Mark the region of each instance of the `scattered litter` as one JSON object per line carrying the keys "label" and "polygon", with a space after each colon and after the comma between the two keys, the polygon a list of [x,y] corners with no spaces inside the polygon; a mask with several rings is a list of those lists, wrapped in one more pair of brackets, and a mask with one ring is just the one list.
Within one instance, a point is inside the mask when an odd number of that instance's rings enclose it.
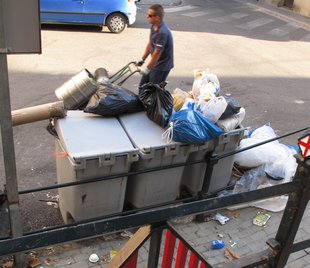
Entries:
{"label": "scattered litter", "polygon": [[116,250],[111,250],[110,253],[110,259],[111,259],[119,252]]}
{"label": "scattered litter", "polygon": [[99,258],[97,254],[94,253],[90,255],[89,260],[91,263],[95,263],[99,261]]}
{"label": "scattered litter", "polygon": [[233,247],[238,243],[234,242],[229,246]]}
{"label": "scattered litter", "polygon": [[223,238],[224,237],[223,234],[218,234],[219,239],[220,238]]}
{"label": "scattered litter", "polygon": [[59,207],[57,202],[53,202],[49,201],[45,203],[48,204],[46,205],[53,206],[54,208],[58,208]]}
{"label": "scattered litter", "polygon": [[126,230],[122,232],[121,231],[121,235],[120,233],[121,237],[125,238],[129,238],[133,237],[133,235],[130,231]]}
{"label": "scattered litter", "polygon": [[222,240],[213,240],[211,243],[212,250],[213,249],[220,249],[224,247],[225,245],[224,241]]}
{"label": "scattered litter", "polygon": [[226,224],[227,221],[229,221],[229,218],[220,214],[221,213],[216,213],[213,217],[213,219],[219,221],[222,225]]}
{"label": "scattered litter", "polygon": [[6,260],[3,264],[3,268],[12,268],[14,264],[15,263],[11,260]]}
{"label": "scattered litter", "polygon": [[208,222],[212,220],[213,220],[213,216],[210,214],[198,214],[197,216],[196,214],[195,220],[198,222]]}
{"label": "scattered litter", "polygon": [[254,219],[253,220],[253,224],[259,226],[264,226],[267,222],[270,219],[271,215],[267,213],[265,213],[262,211],[258,211]]}
{"label": "scattered litter", "polygon": [[240,259],[240,257],[230,249],[228,248],[227,247],[224,251],[224,256],[230,260],[233,260]]}
{"label": "scattered litter", "polygon": [[110,262],[111,260],[111,258],[110,253],[108,253],[100,257],[100,261],[101,260],[103,264],[106,264]]}
{"label": "scattered litter", "polygon": [[47,265],[51,265],[53,261],[51,258],[46,258],[44,261],[45,264]]}
{"label": "scattered litter", "polygon": [[42,264],[40,260],[36,257],[34,256],[30,256],[30,257],[27,261],[28,266],[32,268],[36,267]]}

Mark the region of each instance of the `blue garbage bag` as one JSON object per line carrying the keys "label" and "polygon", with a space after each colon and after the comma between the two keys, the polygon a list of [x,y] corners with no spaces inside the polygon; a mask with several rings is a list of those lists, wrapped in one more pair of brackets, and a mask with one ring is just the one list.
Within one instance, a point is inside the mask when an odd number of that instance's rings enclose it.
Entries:
{"label": "blue garbage bag", "polygon": [[224,132],[221,129],[211,122],[206,119],[202,115],[191,109],[185,109],[177,112],[173,113],[170,119],[170,126],[172,129],[172,138],[174,141],[181,142],[189,144],[203,143],[219,136]]}

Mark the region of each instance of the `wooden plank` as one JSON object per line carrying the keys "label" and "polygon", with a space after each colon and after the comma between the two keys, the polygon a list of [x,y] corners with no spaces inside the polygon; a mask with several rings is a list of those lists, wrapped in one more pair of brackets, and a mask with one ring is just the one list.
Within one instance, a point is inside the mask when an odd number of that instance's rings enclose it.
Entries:
{"label": "wooden plank", "polygon": [[127,241],[127,242],[117,254],[117,255],[113,257],[111,261],[107,264],[106,268],[112,268],[121,267],[126,261],[140,246],[148,237],[150,235],[151,229],[151,225],[147,225],[139,228],[137,232],[133,235],[134,236]]}

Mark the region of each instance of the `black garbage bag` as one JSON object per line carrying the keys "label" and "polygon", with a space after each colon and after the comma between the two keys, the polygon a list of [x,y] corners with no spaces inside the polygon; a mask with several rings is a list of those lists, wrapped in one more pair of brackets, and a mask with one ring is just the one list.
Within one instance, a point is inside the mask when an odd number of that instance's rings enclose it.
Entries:
{"label": "black garbage bag", "polygon": [[104,116],[116,116],[121,114],[128,113],[138,112],[143,110],[143,106],[138,97],[138,96],[129,90],[119,86],[112,84],[107,83],[105,84],[103,83],[98,85],[96,93],[92,96],[84,110],[84,112],[98,114]]}
{"label": "black garbage bag", "polygon": [[230,117],[235,114],[239,113],[241,107],[235,105],[235,101],[234,100],[229,98],[230,99],[226,99],[227,103],[227,106],[224,112],[219,119],[222,120]]}
{"label": "black garbage bag", "polygon": [[169,119],[172,113],[173,107],[173,98],[170,93],[170,92],[165,89],[163,85],[154,84],[150,82],[143,85],[139,88],[139,98],[143,105],[148,117],[153,121],[162,127],[166,127],[169,121]]}

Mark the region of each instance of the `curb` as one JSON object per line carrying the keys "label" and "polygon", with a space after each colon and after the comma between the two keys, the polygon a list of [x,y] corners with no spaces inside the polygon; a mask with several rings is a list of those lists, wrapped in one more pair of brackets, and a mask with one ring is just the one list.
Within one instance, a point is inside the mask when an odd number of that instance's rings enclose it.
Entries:
{"label": "curb", "polygon": [[258,11],[262,12],[269,15],[276,17],[281,20],[296,24],[300,27],[308,31],[310,31],[310,21],[308,18],[301,15],[292,11],[281,7],[277,7],[270,4],[259,2],[257,4],[249,3],[245,3],[245,1],[241,0],[234,0],[239,3],[245,4],[253,8],[258,9]]}
{"label": "curb", "polygon": [[160,4],[165,7],[170,6],[177,6],[182,4],[182,0],[157,0],[159,1],[153,0],[140,0],[140,2],[137,2],[137,5],[146,6],[150,6],[154,4]]}

